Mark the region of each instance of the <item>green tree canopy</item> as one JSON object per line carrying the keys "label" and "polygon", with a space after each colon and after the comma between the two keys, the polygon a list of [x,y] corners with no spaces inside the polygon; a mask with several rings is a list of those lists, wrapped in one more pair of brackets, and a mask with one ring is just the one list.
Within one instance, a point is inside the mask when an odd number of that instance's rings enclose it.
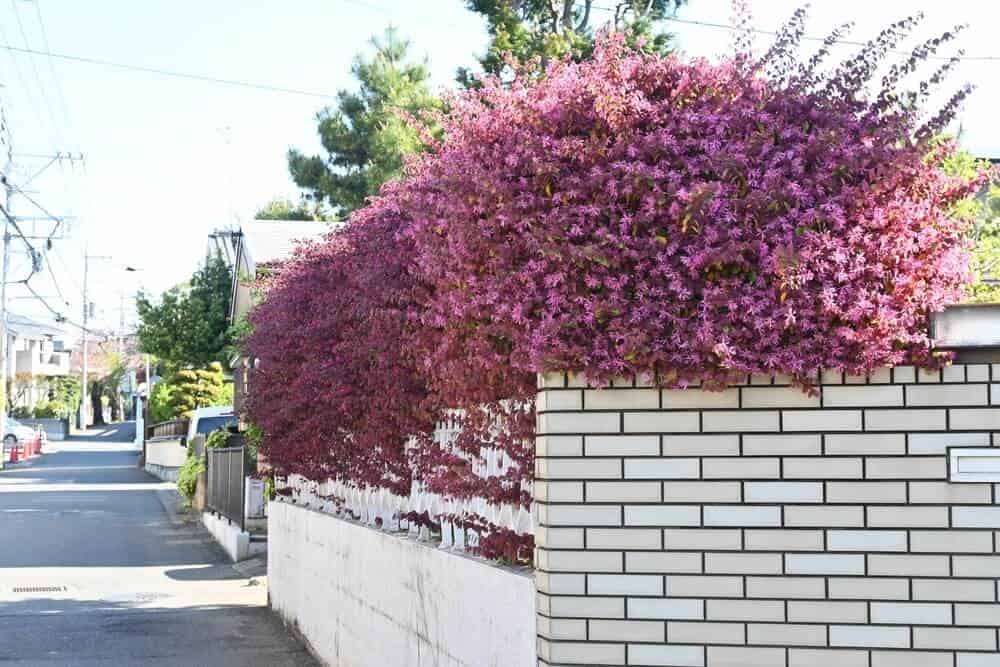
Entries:
{"label": "green tree canopy", "polygon": [[[987,184],[975,199],[964,200],[955,214],[973,222],[972,231],[974,245],[971,265],[974,281],[969,290],[968,301],[982,303],[1000,303],[1000,181],[994,180]],[[969,151],[962,150],[945,160],[943,167],[947,173],[966,178],[975,173],[989,168],[989,164],[974,157]]]}
{"label": "green tree canopy", "polygon": [[978,213],[975,231],[976,247],[973,254],[973,270],[976,276],[976,281],[972,288],[972,299],[979,302],[1000,302],[1000,184],[993,181],[983,193],[979,201],[981,206]]}
{"label": "green tree canopy", "polygon": [[259,220],[272,220],[321,221],[330,219],[319,203],[313,202],[310,198],[303,196],[297,204],[286,198],[274,198],[257,211],[254,217]]}
{"label": "green tree canopy", "polygon": [[[484,71],[493,74],[501,73],[505,65],[505,54],[510,53],[522,62],[538,56],[543,61],[569,54],[578,60],[589,56],[593,49],[595,28],[605,25],[628,32],[632,39],[644,39],[648,49],[659,52],[668,51],[669,35],[659,30],[660,23],[687,0],[619,0],[603,3],[592,0],[466,0],[466,7],[486,18],[489,41],[486,53],[478,59]],[[474,84],[474,76],[468,68],[461,68],[458,74],[459,81],[466,86]]]}
{"label": "green tree canopy", "polygon": [[371,38],[374,54],[369,57],[358,55],[351,70],[360,84],[357,92],[340,91],[337,104],[317,113],[318,130],[325,155],[306,156],[294,148],[288,152],[288,163],[292,178],[298,186],[308,191],[317,203],[327,203],[336,215],[345,216],[362,205],[367,197],[377,193],[380,185],[401,172],[405,155],[419,150],[423,144],[419,133],[411,127],[407,118],[420,120],[431,126],[427,111],[441,109],[441,103],[430,91],[428,82],[430,75],[425,62],[409,61],[410,43],[389,27],[381,38]]}
{"label": "green tree canopy", "polygon": [[227,263],[220,257],[213,257],[201,268],[194,273],[187,285],[173,288],[164,293],[157,303],[144,294],[138,294],[137,309],[141,321],[137,332],[141,350],[157,357],[170,366],[177,367],[190,365],[203,366],[215,361],[224,362],[231,343],[228,324],[231,293],[232,273]]}
{"label": "green tree canopy", "polygon": [[232,385],[225,383],[221,364],[214,362],[203,368],[181,369],[164,381],[170,385],[167,402],[173,416],[185,415],[200,407],[226,404],[232,400]]}

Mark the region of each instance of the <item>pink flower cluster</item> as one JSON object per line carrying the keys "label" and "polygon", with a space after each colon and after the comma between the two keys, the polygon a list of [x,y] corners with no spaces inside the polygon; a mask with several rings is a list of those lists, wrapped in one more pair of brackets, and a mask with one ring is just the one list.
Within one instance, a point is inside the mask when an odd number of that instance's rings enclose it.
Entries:
{"label": "pink flower cluster", "polygon": [[[259,359],[250,416],[269,436],[266,455],[281,471],[407,491],[414,475],[434,491],[461,497],[483,495],[498,502],[526,502],[522,481],[531,479],[534,376],[542,370],[578,370],[599,383],[617,376],[653,373],[664,386],[721,386],[746,373],[787,373],[806,387],[821,367],[862,374],[882,366],[902,363],[933,364],[926,317],[959,296],[967,278],[966,224],[949,213],[980,184],[946,175],[935,165],[955,147],[919,136],[915,111],[866,102],[860,93],[818,81],[813,70],[767,79],[742,56],[719,65],[637,53],[614,37],[603,39],[593,59],[579,64],[556,63],[541,77],[520,76],[511,84],[493,80],[451,99],[442,139],[323,245],[305,251],[284,270],[254,314],[248,352]],[[504,448],[517,464],[504,476],[485,481],[472,474],[469,463],[484,445]],[[432,442],[433,426],[449,407],[465,410],[457,451]],[[418,447],[405,448],[407,437],[417,436]]]}

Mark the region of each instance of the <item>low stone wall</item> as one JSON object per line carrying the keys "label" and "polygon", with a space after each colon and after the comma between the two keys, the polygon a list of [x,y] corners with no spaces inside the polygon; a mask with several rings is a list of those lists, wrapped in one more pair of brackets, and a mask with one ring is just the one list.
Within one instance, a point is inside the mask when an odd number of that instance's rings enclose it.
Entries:
{"label": "low stone wall", "polygon": [[271,606],[308,641],[318,657],[329,665],[354,667],[398,665],[414,667],[507,666],[536,664],[535,589],[531,576],[438,549],[400,536],[388,534],[286,502],[271,502],[268,509],[268,581]]}
{"label": "low stone wall", "polygon": [[[997,446],[1000,416],[1000,365],[956,365],[934,373],[901,366],[866,378],[825,373],[817,396],[808,396],[779,378],[754,377],[722,392],[660,390],[626,380],[608,389],[590,389],[577,377],[555,374],[542,377],[538,400],[537,452],[539,657],[544,665],[616,665],[722,667],[998,667],[998,628],[1000,624],[1000,484],[949,482],[949,446]],[[989,467],[988,453],[969,460],[972,476]]]}

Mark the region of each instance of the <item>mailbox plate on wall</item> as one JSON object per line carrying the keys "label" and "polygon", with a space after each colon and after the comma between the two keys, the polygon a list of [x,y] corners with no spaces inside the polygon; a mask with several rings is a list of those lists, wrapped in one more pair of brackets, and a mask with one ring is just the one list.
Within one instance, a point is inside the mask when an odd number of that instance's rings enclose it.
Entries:
{"label": "mailbox plate on wall", "polygon": [[969,350],[996,349],[1000,348],[1000,304],[961,304],[948,306],[941,312],[931,313],[930,333],[935,342],[935,348],[943,350]]}
{"label": "mailbox plate on wall", "polygon": [[948,449],[949,455],[949,481],[955,483],[1000,483],[1000,447],[952,447]]}

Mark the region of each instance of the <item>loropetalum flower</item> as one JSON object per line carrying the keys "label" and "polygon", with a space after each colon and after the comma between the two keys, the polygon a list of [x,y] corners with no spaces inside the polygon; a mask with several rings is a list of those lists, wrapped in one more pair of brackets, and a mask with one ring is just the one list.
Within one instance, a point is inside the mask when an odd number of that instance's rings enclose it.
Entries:
{"label": "loropetalum flower", "polygon": [[414,215],[404,234],[415,242],[417,275],[434,289],[421,314],[432,376],[445,387],[459,382],[461,395],[475,390],[469,383],[501,381],[512,371],[577,370],[599,380],[655,370],[668,386],[700,381],[720,387],[739,373],[788,373],[805,385],[824,367],[862,374],[883,365],[930,362],[926,315],[957,297],[967,277],[966,223],[949,215],[955,202],[970,195],[980,184],[946,176],[928,156],[929,142],[913,141],[914,113],[883,113],[853,96],[834,95],[792,81],[778,86],[737,60],[718,65],[636,54],[606,39],[591,62],[554,65],[542,80],[505,86],[490,80],[480,92],[455,98],[441,150],[422,159],[399,189]]}
{"label": "loropetalum flower", "polygon": [[[620,36],[606,36],[586,63],[553,63],[543,75],[521,73],[513,83],[492,79],[449,100],[443,139],[322,245],[304,251],[282,272],[253,316],[247,351],[259,358],[250,405],[252,419],[269,435],[265,454],[281,471],[407,491],[413,474],[434,491],[459,497],[481,496],[500,502],[527,502],[521,483],[531,478],[534,376],[542,370],[580,371],[593,380],[653,373],[661,385],[718,388],[744,373],[786,373],[807,388],[821,367],[862,374],[892,363],[932,364],[927,315],[959,297],[968,277],[967,223],[951,215],[956,203],[974,193],[983,180],[947,176],[937,165],[955,146],[930,139],[948,113],[919,128],[917,110],[906,95],[863,93],[874,64],[913,23],[900,22],[827,79],[788,57],[802,31],[794,19],[765,64],[744,54],[718,64],[645,54],[626,47]],[[505,450],[516,464],[502,477],[482,481],[468,466],[485,444]],[[433,426],[448,407],[462,409],[464,430],[454,450],[433,443]],[[946,37],[919,46],[915,59],[931,53]],[[886,81],[893,85],[914,67],[909,61]]]}

